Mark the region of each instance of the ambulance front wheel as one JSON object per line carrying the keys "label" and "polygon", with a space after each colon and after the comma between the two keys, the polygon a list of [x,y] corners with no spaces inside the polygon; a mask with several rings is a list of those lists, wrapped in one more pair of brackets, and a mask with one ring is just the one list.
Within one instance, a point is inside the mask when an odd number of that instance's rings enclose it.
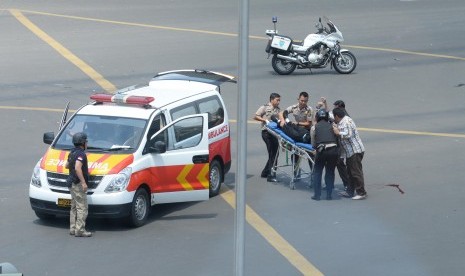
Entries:
{"label": "ambulance front wheel", "polygon": [[220,189],[223,176],[223,172],[222,167],[219,161],[217,160],[213,160],[210,165],[209,182],[209,197],[213,197],[219,194]]}
{"label": "ambulance front wheel", "polygon": [[139,188],[135,194],[131,207],[131,213],[130,211],[129,221],[130,225],[134,226],[135,227],[139,227],[145,224],[147,220],[149,214],[150,208],[150,204],[149,197],[147,191],[143,188]]}

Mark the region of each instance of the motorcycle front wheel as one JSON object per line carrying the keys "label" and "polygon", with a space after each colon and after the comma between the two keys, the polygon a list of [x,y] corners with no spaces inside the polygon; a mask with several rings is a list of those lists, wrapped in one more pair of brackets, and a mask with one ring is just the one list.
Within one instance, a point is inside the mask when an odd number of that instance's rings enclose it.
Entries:
{"label": "motorcycle front wheel", "polygon": [[275,71],[276,72],[281,75],[286,75],[290,74],[295,70],[297,65],[295,63],[278,58],[275,54],[272,59],[272,66]]}
{"label": "motorcycle front wheel", "polygon": [[333,59],[333,66],[338,73],[343,74],[348,74],[352,72],[356,68],[357,62],[355,57],[351,52],[347,51],[343,52],[341,52],[339,56]]}

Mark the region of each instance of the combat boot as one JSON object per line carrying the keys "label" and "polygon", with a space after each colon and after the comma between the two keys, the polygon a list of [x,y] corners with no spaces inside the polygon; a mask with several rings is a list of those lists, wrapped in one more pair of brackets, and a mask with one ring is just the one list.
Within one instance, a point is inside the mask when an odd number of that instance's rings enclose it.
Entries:
{"label": "combat boot", "polygon": [[75,237],[91,237],[92,235],[92,233],[87,231],[83,231],[85,232],[81,232],[77,233],[76,231]]}

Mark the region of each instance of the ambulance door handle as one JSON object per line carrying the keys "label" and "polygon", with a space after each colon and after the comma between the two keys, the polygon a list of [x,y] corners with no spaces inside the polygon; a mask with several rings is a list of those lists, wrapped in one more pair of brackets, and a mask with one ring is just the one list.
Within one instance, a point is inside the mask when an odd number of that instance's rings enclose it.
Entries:
{"label": "ambulance door handle", "polygon": [[206,155],[199,155],[193,156],[192,160],[194,164],[208,163],[209,161],[209,156],[208,154]]}

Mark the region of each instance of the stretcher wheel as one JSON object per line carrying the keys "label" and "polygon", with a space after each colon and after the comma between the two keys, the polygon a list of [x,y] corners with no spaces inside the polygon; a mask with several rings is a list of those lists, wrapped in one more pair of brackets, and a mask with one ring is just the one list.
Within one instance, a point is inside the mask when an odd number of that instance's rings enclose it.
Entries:
{"label": "stretcher wheel", "polygon": [[290,188],[291,190],[295,190],[295,183],[296,182],[292,181],[290,183]]}

